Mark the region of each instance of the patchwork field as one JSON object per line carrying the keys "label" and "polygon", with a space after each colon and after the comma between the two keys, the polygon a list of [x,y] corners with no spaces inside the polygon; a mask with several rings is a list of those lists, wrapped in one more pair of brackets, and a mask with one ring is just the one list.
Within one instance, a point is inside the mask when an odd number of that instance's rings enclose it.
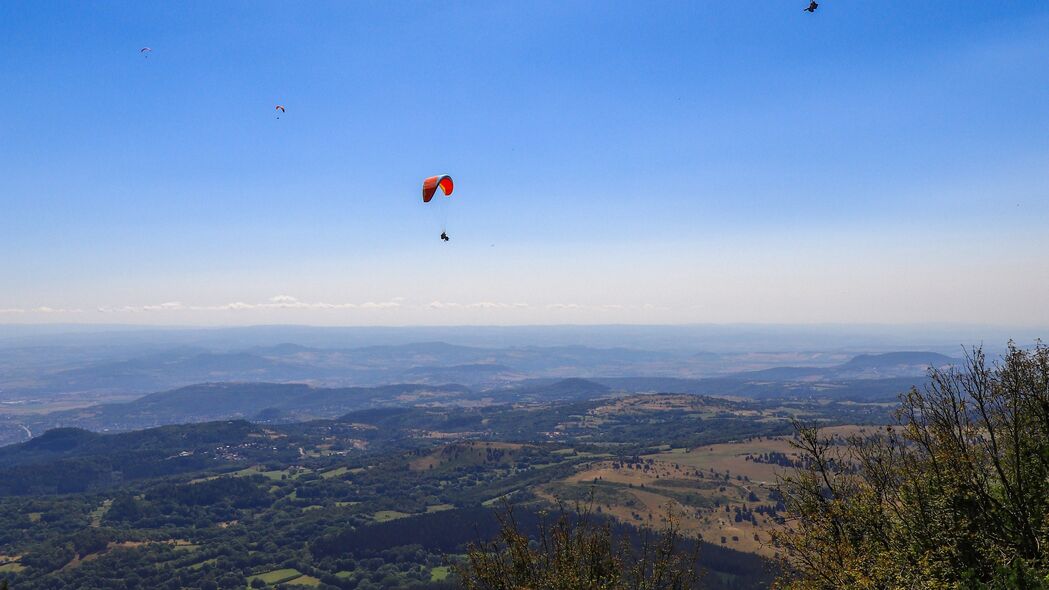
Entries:
{"label": "patchwork field", "polygon": [[10,572],[11,573],[20,573],[26,569],[24,566],[17,562],[10,562],[8,563],[0,564],[0,573]]}
{"label": "patchwork field", "polygon": [[513,443],[482,441],[467,441],[445,445],[426,455],[411,460],[409,466],[414,471],[424,471],[444,467],[452,467],[476,465],[508,465],[514,462],[519,454],[525,449],[525,445]]}
{"label": "patchwork field", "polygon": [[411,516],[411,514],[392,510],[383,510],[375,512],[372,516],[373,520],[380,523],[407,517]]}
{"label": "patchwork field", "polygon": [[[791,437],[752,437],[742,441],[691,448],[677,448],[624,460],[600,460],[581,464],[577,472],[566,478],[543,487],[537,494],[548,501],[593,501],[596,510],[622,521],[636,524],[665,525],[670,514],[685,531],[698,535],[706,541],[739,550],[766,555],[775,554],[768,531],[778,523],[783,508],[774,489],[779,475],[801,464],[801,456],[791,444]],[[826,434],[843,441],[846,436],[868,432],[864,427],[842,426],[827,429]]]}
{"label": "patchwork field", "polygon": [[730,477],[741,476],[759,484],[774,484],[776,477],[787,465],[772,463],[760,458],[768,456],[777,457],[781,455],[789,460],[795,461],[801,458],[790,444],[790,439],[786,437],[768,437],[752,439],[744,442],[719,444],[691,449],[674,449],[646,457],[656,461],[694,470],[707,474],[726,475]]}
{"label": "patchwork field", "polygon": [[[254,579],[260,580],[269,585],[274,585],[291,583],[297,585],[301,585],[300,580],[304,575],[297,570],[290,568],[286,568],[267,572],[248,577],[249,588]],[[319,582],[312,584],[316,586]]]}
{"label": "patchwork field", "polygon": [[593,410],[592,414],[597,416],[608,415],[626,415],[653,412],[676,411],[694,412],[699,416],[708,417],[723,413],[731,413],[735,415],[744,416],[761,417],[761,413],[755,410],[742,410],[730,403],[730,400],[725,399],[687,395],[661,394],[659,395],[641,395],[618,398]]}

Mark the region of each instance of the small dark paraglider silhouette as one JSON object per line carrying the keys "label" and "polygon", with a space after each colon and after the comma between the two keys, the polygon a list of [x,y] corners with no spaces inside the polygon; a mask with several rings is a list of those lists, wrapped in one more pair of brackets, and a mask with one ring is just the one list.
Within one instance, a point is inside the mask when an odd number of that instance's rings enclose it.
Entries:
{"label": "small dark paraglider silhouette", "polygon": [[142,54],[146,60],[147,58],[148,60],[149,54],[153,50],[149,47],[144,47],[140,49],[140,54]]}
{"label": "small dark paraglider silhouette", "polygon": [[803,10],[810,13],[814,13],[819,6],[819,5],[815,0],[811,0],[809,6]]}
{"label": "small dark paraglider silhouette", "polygon": [[446,232],[442,232],[440,237],[443,241],[448,242],[450,239],[447,234]]}
{"label": "small dark paraglider silhouette", "polygon": [[[275,107],[275,111],[280,111],[278,112],[282,113],[286,112],[285,107],[281,105],[276,105]],[[278,114],[277,119],[281,118]]]}

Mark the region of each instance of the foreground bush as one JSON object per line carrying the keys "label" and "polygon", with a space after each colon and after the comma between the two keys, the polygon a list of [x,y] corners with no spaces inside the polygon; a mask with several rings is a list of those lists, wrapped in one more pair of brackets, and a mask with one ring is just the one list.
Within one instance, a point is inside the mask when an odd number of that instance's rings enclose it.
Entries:
{"label": "foreground bush", "polygon": [[963,367],[930,371],[931,384],[903,395],[894,425],[867,437],[852,437],[844,446],[823,438],[817,428],[798,427],[797,444],[807,463],[780,484],[791,519],[775,536],[789,573],[779,584],[789,589],[876,588],[939,589],[943,588],[1030,589],[1049,588],[1049,349],[1041,344],[1029,352],[1012,346],[1002,362],[989,363],[980,349],[973,350]]}
{"label": "foreground bush", "polygon": [[465,589],[473,590],[689,590],[697,587],[696,553],[697,543],[685,543],[673,521],[657,536],[647,535],[634,544],[626,537],[617,537],[607,522],[598,522],[587,507],[568,512],[562,509],[554,523],[542,522],[535,538],[530,540],[514,518],[513,512],[508,506],[500,515],[500,533],[498,539],[489,543],[474,544],[469,549],[466,562],[455,568]]}

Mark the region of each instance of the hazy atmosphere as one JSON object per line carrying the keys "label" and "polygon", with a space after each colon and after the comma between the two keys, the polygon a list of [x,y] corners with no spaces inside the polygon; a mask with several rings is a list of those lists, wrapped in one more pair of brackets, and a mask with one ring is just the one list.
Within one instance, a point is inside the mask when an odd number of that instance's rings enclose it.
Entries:
{"label": "hazy atmosphere", "polygon": [[[838,2],[811,16],[777,1],[735,4],[587,2],[490,3],[97,3],[5,2],[0,8],[0,69],[6,82],[0,120],[0,323],[221,324],[297,323],[331,325],[773,322],[1049,324],[1049,89],[1049,34],[1049,10],[1044,3]],[[454,241],[436,248],[433,216],[416,202],[419,171],[453,173],[458,185],[447,223]]]}

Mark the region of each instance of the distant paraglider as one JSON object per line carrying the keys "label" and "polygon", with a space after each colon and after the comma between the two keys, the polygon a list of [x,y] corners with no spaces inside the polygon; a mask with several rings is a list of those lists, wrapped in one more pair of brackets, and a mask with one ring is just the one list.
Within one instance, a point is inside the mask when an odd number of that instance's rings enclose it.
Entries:
{"label": "distant paraglider", "polygon": [[[454,184],[452,178],[448,175],[438,175],[424,179],[422,190],[422,198],[424,203],[430,203],[438,189],[448,198],[452,195],[454,188]],[[439,238],[446,243],[450,240],[445,228],[445,220],[442,218],[442,231]],[[443,206],[438,205],[438,208],[444,210]]]}
{"label": "distant paraglider", "polygon": [[148,59],[149,55],[152,51],[153,50],[149,47],[142,47],[140,50],[140,55],[141,53],[144,57],[144,58]]}
{"label": "distant paraglider", "polygon": [[[285,107],[282,105],[279,105],[279,104],[275,106],[275,110],[276,112],[285,113],[286,111]],[[278,114],[277,119],[281,118]]]}
{"label": "distant paraglider", "polygon": [[819,6],[819,5],[815,0],[811,0],[809,6],[803,10],[810,13],[814,13]]}

